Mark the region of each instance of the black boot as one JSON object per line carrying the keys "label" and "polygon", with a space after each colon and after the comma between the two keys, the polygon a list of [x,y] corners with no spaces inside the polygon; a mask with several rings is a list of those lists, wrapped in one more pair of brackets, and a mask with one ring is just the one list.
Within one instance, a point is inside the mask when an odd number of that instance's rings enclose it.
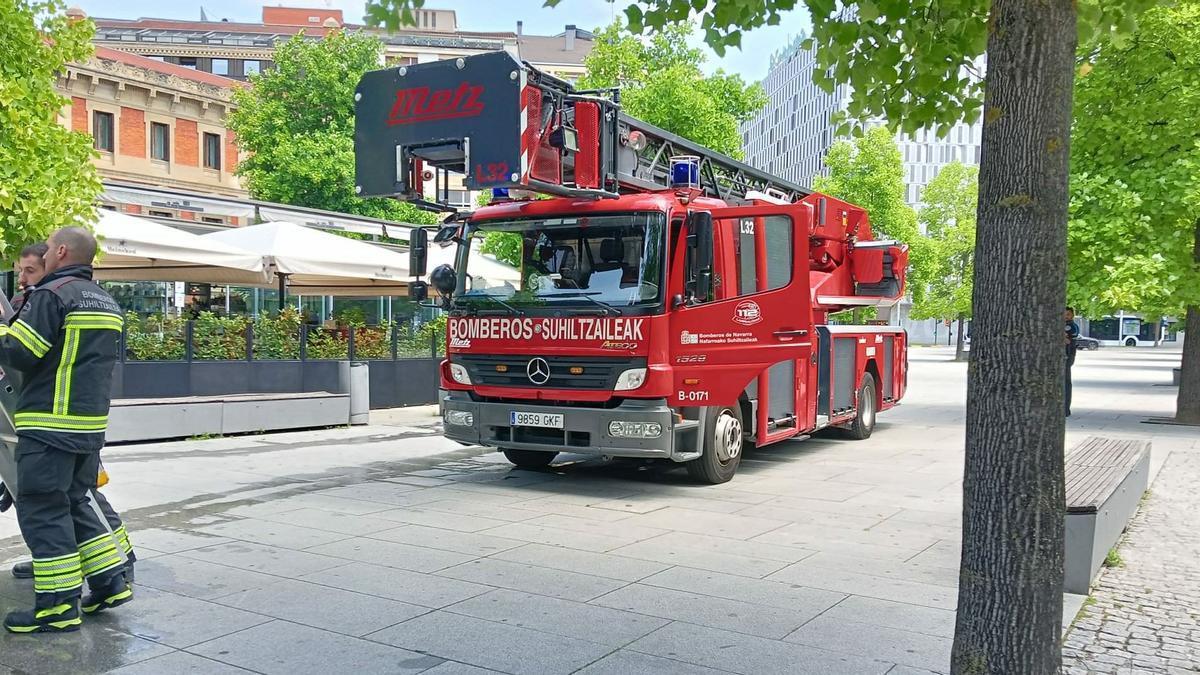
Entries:
{"label": "black boot", "polygon": [[102,587],[98,588],[93,587],[82,603],[82,612],[89,615],[125,604],[133,599],[133,591],[128,583],[124,574],[117,574]]}
{"label": "black boot", "polygon": [[33,570],[32,561],[23,561],[14,564],[11,571],[14,577],[20,579],[31,579],[34,577]]}
{"label": "black boot", "polygon": [[82,622],[77,598],[68,603],[64,603],[53,607],[11,612],[7,616],[4,622],[5,629],[13,633],[64,632],[77,631]]}

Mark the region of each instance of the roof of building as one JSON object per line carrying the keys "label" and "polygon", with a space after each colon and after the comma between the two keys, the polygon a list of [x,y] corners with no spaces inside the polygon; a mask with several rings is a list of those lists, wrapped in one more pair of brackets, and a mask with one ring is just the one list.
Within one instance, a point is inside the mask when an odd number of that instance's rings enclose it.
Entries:
{"label": "roof of building", "polygon": [[[99,33],[105,29],[127,29],[173,31],[189,33],[225,32],[234,33],[251,33],[271,35],[293,35],[302,30],[310,34],[324,34],[328,29],[323,24],[259,23],[250,23],[226,21],[198,21],[142,17],[135,19],[121,19],[93,17]],[[385,39],[389,35],[423,35],[447,37],[453,35],[475,38],[515,39],[516,34],[512,32],[484,32],[460,30],[450,33],[402,28],[392,33],[357,24],[347,23],[340,27],[350,30],[359,30],[376,33]]]}
{"label": "roof of building", "polygon": [[95,57],[104,60],[113,61],[140,68],[193,81],[225,88],[242,87],[249,85],[247,83],[182,66],[98,45],[95,49]]}
{"label": "roof of building", "polygon": [[555,36],[521,35],[518,40],[521,59],[534,63],[562,64],[583,65],[585,57],[590,53],[594,45],[594,35],[590,32],[576,29],[576,35],[573,41],[573,50],[566,50],[567,39],[565,33]]}

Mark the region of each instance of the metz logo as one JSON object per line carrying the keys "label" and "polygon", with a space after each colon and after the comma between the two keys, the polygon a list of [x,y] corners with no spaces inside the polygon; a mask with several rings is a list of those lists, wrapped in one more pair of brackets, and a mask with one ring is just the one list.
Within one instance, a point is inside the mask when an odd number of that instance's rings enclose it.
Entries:
{"label": "metz logo", "polygon": [[479,99],[484,90],[483,86],[463,82],[455,89],[443,89],[431,91],[428,86],[416,87],[397,91],[395,100],[387,121],[387,125],[397,125],[474,116],[479,115],[485,107]]}

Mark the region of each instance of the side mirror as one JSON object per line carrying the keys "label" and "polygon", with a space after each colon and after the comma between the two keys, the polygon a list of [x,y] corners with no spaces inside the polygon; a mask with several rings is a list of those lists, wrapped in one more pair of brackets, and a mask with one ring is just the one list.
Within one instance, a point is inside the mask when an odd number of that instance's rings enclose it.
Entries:
{"label": "side mirror", "polygon": [[409,247],[409,263],[410,275],[416,277],[424,277],[427,271],[428,237],[428,233],[425,229],[417,227],[410,230]]}
{"label": "side mirror", "polygon": [[445,242],[454,240],[458,235],[460,228],[458,225],[446,225],[438,229],[438,230],[434,237],[433,242],[439,244]]}
{"label": "side mirror", "polygon": [[428,285],[423,281],[416,280],[409,283],[408,288],[408,298],[415,302],[422,302],[428,299]]}
{"label": "side mirror", "polygon": [[714,228],[711,212],[693,212],[687,219],[687,241],[691,262],[690,279],[687,290],[694,300],[703,302],[712,298],[713,277],[712,270],[714,251],[713,252]]}

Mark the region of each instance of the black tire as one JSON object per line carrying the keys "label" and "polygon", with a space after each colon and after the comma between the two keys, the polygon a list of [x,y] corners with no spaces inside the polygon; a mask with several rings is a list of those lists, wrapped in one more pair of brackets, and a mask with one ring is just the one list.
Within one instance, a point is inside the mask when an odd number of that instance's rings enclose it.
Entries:
{"label": "black tire", "polygon": [[877,410],[876,387],[873,375],[869,372],[864,374],[863,380],[858,393],[858,413],[854,420],[847,429],[847,435],[853,440],[864,440],[870,437],[875,425]]}
{"label": "black tire", "polygon": [[1125,346],[1130,347],[1137,347],[1137,339],[1132,337],[1128,337],[1124,342]]}
{"label": "black tire", "polygon": [[742,456],[743,434],[743,426],[740,405],[707,408],[701,457],[684,463],[691,479],[710,484],[718,484],[727,482],[732,479],[739,465]]}
{"label": "black tire", "polygon": [[515,449],[501,449],[508,460],[517,467],[529,469],[538,469],[548,467],[556,457],[559,452]]}

